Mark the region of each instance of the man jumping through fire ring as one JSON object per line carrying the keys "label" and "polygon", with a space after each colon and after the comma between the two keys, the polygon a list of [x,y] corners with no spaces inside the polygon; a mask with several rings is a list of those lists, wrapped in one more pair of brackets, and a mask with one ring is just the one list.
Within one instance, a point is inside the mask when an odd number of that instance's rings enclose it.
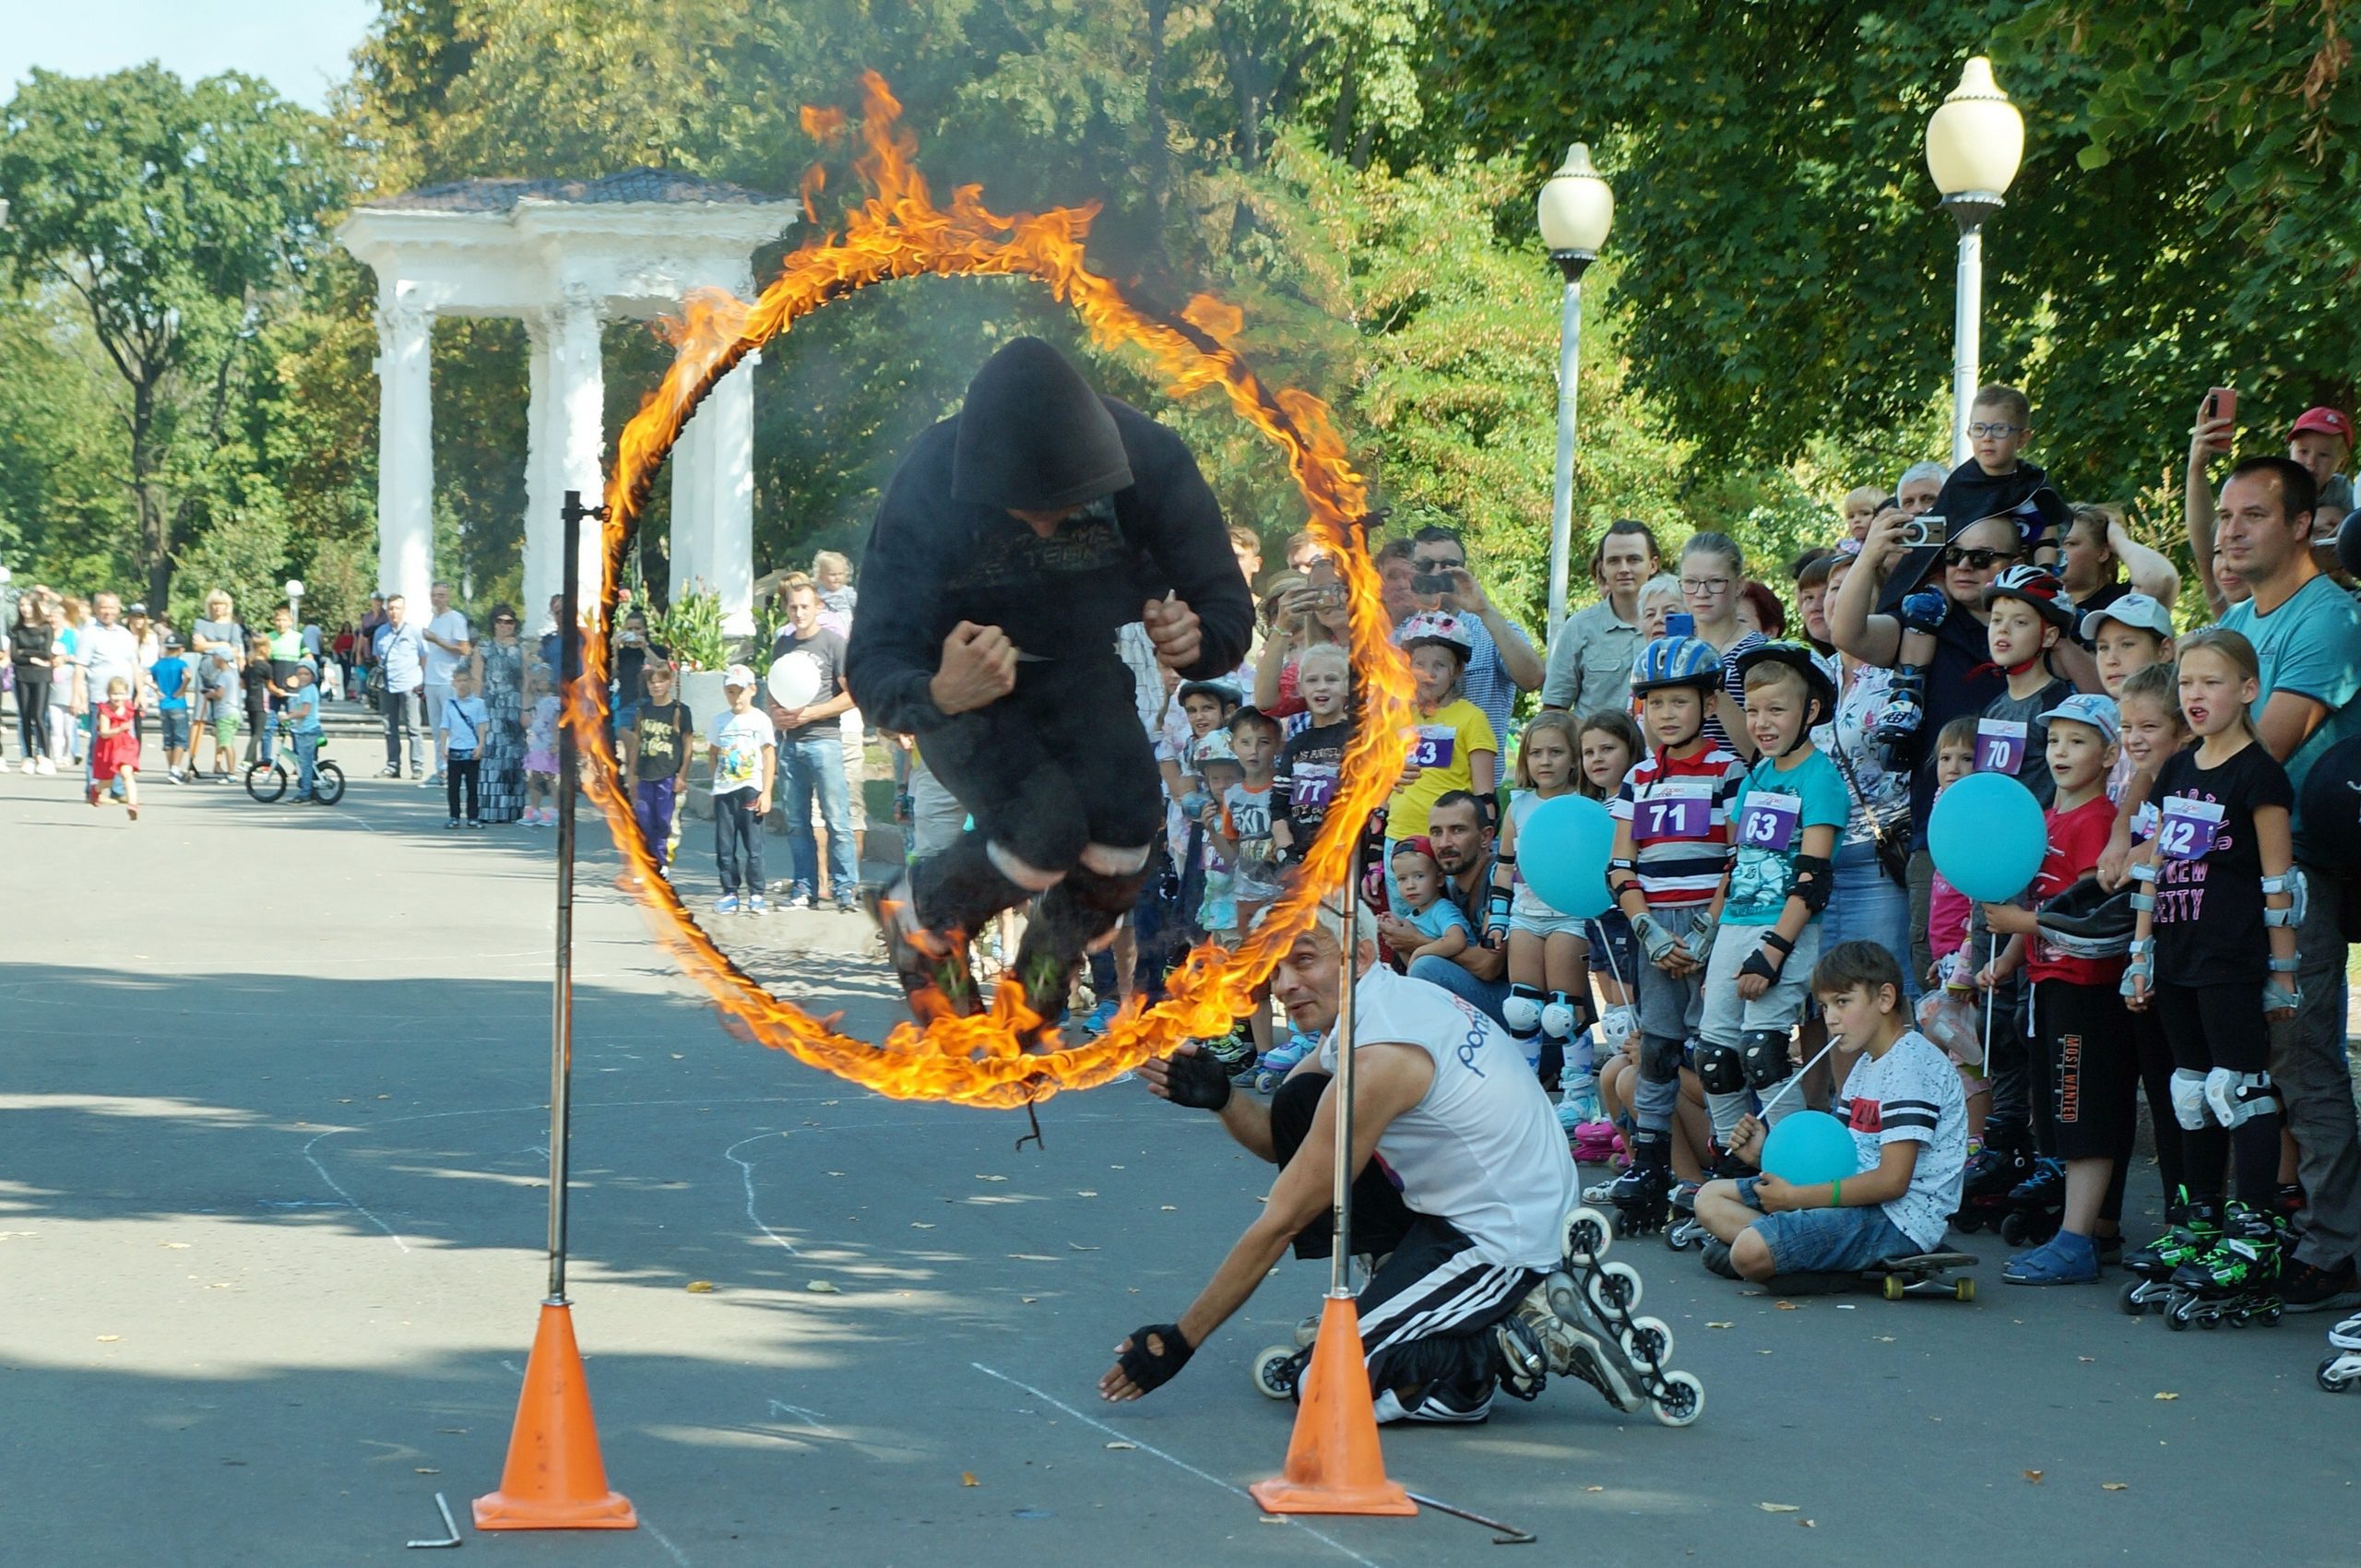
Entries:
{"label": "man jumping through fire ring", "polygon": [[1014,966],[1029,1009],[1054,1025],[1081,956],[1134,905],[1163,812],[1153,749],[1136,717],[1133,674],[1116,651],[1120,627],[1142,621],[1160,659],[1188,679],[1228,674],[1244,658],[1255,614],[1216,498],[1180,437],[1144,413],[1096,391],[1054,347],[1026,336],[998,350],[970,382],[962,411],[919,435],[891,479],[864,551],[861,607],[848,650],[847,683],[873,725],[913,734],[929,767],[967,810],[973,825],[951,846],[869,898],[917,1017],[978,1011],[967,937],[1000,910],[1038,899]]}

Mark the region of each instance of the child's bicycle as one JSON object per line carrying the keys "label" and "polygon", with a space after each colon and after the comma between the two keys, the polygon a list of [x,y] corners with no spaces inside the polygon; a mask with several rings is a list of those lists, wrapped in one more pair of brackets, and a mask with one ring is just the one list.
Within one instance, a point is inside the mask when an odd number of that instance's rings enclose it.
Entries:
{"label": "child's bicycle", "polygon": [[[254,800],[263,804],[279,802],[299,773],[291,767],[292,731],[283,721],[276,729],[275,760],[255,762],[248,766],[244,775],[244,788]],[[346,779],[338,766],[315,753],[314,793],[320,804],[334,805],[339,802],[346,790]],[[324,752],[328,741],[324,732],[319,739],[319,748]]]}

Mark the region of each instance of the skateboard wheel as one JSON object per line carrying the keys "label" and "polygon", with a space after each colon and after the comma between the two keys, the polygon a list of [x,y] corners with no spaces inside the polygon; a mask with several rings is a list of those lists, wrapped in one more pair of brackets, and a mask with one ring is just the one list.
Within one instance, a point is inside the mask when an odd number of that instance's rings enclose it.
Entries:
{"label": "skateboard wheel", "polygon": [[1888,1274],[1883,1278],[1881,1288],[1884,1298],[1889,1301],[1899,1301],[1904,1298],[1907,1288],[1904,1280],[1899,1274]]}
{"label": "skateboard wheel", "polygon": [[1953,1282],[1953,1292],[1955,1300],[1962,1302],[1970,1302],[1975,1300],[1975,1280],[1972,1277],[1962,1277]]}
{"label": "skateboard wheel", "polygon": [[1293,1396],[1298,1374],[1294,1364],[1298,1356],[1298,1349],[1292,1346],[1272,1345],[1256,1353],[1252,1362],[1251,1374],[1253,1386],[1266,1397],[1275,1400],[1287,1400]]}
{"label": "skateboard wheel", "polygon": [[1643,1292],[1640,1277],[1631,1265],[1617,1261],[1603,1265],[1584,1281],[1586,1293],[1591,1305],[1601,1317],[1610,1319],[1619,1312],[1627,1314],[1639,1304]]}
{"label": "skateboard wheel", "polygon": [[1655,1419],[1667,1427],[1684,1427],[1694,1422],[1703,1412],[1706,1397],[1702,1384],[1692,1375],[1684,1372],[1673,1372],[1664,1375],[1665,1390],[1650,1399],[1650,1407]]}
{"label": "skateboard wheel", "polygon": [[1572,1210],[1566,1218],[1563,1233],[1563,1253],[1568,1261],[1578,1266],[1588,1267],[1607,1250],[1612,1230],[1608,1218],[1595,1208],[1585,1206]]}

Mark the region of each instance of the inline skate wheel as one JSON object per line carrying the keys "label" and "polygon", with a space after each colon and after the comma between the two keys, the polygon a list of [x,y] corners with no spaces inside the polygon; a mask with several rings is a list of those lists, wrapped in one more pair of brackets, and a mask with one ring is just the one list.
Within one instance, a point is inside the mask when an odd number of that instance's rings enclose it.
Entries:
{"label": "inline skate wheel", "polygon": [[1691,1229],[1691,1222],[1683,1220],[1670,1225],[1664,1233],[1665,1243],[1668,1250],[1678,1253],[1688,1250],[1696,1241]]}
{"label": "inline skate wheel", "polygon": [[2355,1374],[2341,1371],[2340,1363],[2346,1358],[2339,1354],[2332,1354],[2321,1361],[2316,1374],[2319,1385],[2325,1393],[2342,1393],[2351,1386]]}
{"label": "inline skate wheel", "polygon": [[2144,1316],[2150,1310],[2150,1306],[2141,1295],[2142,1289],[2147,1283],[2144,1279],[2136,1278],[2127,1283],[2119,1294],[2119,1309],[2127,1315],[2137,1317]]}
{"label": "inline skate wheel", "polygon": [[1661,1367],[1672,1359],[1674,1340],[1672,1331],[1663,1320],[1651,1316],[1643,1316],[1635,1319],[1619,1333],[1619,1343],[1627,1357],[1635,1363]]}
{"label": "inline skate wheel", "polygon": [[2193,1303],[2187,1301],[2175,1301],[2168,1304],[2165,1312],[2165,1320],[2168,1327],[2176,1333],[2188,1328]]}
{"label": "inline skate wheel", "polygon": [[2004,1243],[2012,1246],[2025,1246],[2031,1244],[2033,1227],[2029,1217],[2012,1211],[2002,1218],[1999,1227],[1999,1232]]}
{"label": "inline skate wheel", "polygon": [[1608,1248],[1613,1229],[1607,1217],[1595,1208],[1582,1206],[1571,1212],[1564,1222],[1562,1250],[1567,1261],[1584,1268],[1592,1265]]}
{"label": "inline skate wheel", "polygon": [[1584,1280],[1585,1291],[1591,1305],[1600,1317],[1610,1320],[1619,1311],[1627,1314],[1639,1304],[1643,1290],[1637,1271],[1625,1263],[1611,1262],[1602,1265]]}
{"label": "inline skate wheel", "polygon": [[1299,1349],[1309,1349],[1314,1343],[1320,1324],[1322,1314],[1311,1314],[1300,1320],[1294,1332],[1294,1345]]}
{"label": "inline skate wheel", "polygon": [[1272,1400],[1288,1400],[1294,1394],[1298,1372],[1295,1364],[1299,1352],[1295,1347],[1285,1345],[1272,1345],[1255,1354],[1251,1368],[1252,1380],[1257,1391]]}
{"label": "inline skate wheel", "polygon": [[1650,1398],[1650,1408],[1656,1420],[1668,1427],[1680,1428],[1693,1423],[1703,1412],[1706,1397],[1702,1384],[1692,1374],[1678,1371],[1664,1374],[1665,1390]]}
{"label": "inline skate wheel", "polygon": [[2284,1308],[2282,1304],[2274,1301],[2265,1306],[2254,1314],[2254,1320],[2266,1327],[2276,1326],[2281,1321],[2284,1314]]}

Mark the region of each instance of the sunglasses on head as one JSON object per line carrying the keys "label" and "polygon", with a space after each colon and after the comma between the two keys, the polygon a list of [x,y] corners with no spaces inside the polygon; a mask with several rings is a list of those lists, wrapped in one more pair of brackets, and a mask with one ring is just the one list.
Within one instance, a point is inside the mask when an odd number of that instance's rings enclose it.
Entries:
{"label": "sunglasses on head", "polygon": [[1943,548],[1938,558],[1938,564],[1943,567],[1964,566],[1971,570],[1986,570],[1999,563],[2016,559],[2017,552],[1980,548],[1964,550],[1952,546]]}

